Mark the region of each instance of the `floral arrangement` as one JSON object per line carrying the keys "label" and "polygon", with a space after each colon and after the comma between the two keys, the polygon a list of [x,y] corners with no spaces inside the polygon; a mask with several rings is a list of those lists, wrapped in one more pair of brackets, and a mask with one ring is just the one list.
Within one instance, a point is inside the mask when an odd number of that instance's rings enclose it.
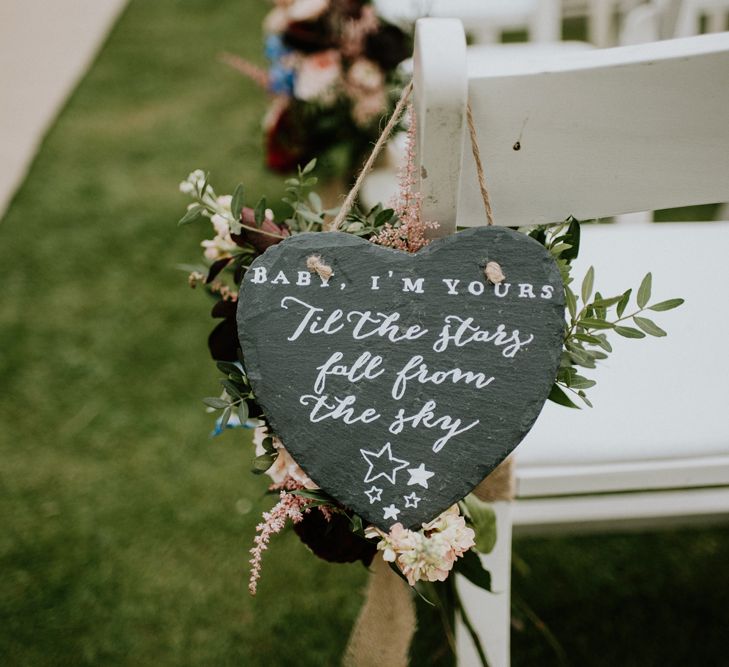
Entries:
{"label": "floral arrangement", "polygon": [[322,156],[338,147],[346,150],[349,168],[359,164],[364,151],[377,136],[379,120],[389,112],[402,85],[396,66],[412,53],[411,38],[397,27],[381,21],[370,0],[274,0],[274,6],[264,21],[265,55],[270,65],[266,71],[234,55],[224,54],[225,61],[266,89],[271,94],[271,102],[264,120],[266,165],[275,171],[289,172],[316,156]]}
{"label": "floral arrangement", "polygon": [[[490,589],[490,577],[476,554],[490,552],[495,544],[495,517],[491,507],[472,494],[417,530],[410,530],[396,522],[388,532],[363,523],[363,519],[317,487],[270,428],[247,379],[235,323],[238,291],[243,275],[252,261],[269,247],[301,231],[325,231],[335,211],[323,209],[320,197],[312,190],[318,180],[312,175],[316,164],[313,160],[286,181],[286,203],[291,211],[287,218],[278,222],[262,197],[253,207],[245,206],[242,184],[231,195],[217,196],[203,171],[192,172],[179,188],[193,199],[179,223],[209,222],[213,236],[201,242],[205,265],[189,268],[189,286],[202,285],[214,299],[211,316],[221,320],[209,335],[209,349],[222,374],[220,395],[203,399],[210,411],[219,413],[214,432],[243,427],[253,428],[252,473],[268,475],[268,489],[278,500],[258,524],[251,552],[249,590],[255,595],[265,552],[272,538],[290,522],[299,538],[318,556],[333,562],[361,562],[366,565],[380,556],[418,593],[425,604],[452,605],[440,618],[446,625],[454,612],[460,613],[485,663],[485,656],[448,575],[455,570],[483,589]],[[627,313],[633,289],[607,298],[594,289],[595,271],[589,268],[577,292],[572,288],[571,262],[578,256],[581,225],[572,219],[556,225],[545,225],[522,230],[549,249],[559,267],[565,288],[566,318],[562,361],[549,398],[562,405],[576,407],[577,399],[590,406],[586,393],[596,382],[583,376],[581,369],[592,369],[612,351],[607,335],[611,332],[629,338],[666,335],[665,331],[645,316],[645,311],[666,311],[682,304],[681,298],[650,304],[652,274],[647,274],[635,292],[635,308]],[[353,208],[340,229],[401,251],[416,252],[428,243],[427,232],[438,224],[422,220],[420,197],[413,190],[415,172],[413,147],[416,125],[412,117],[409,126],[410,149],[400,177],[400,196],[390,209],[379,205],[366,212]]]}

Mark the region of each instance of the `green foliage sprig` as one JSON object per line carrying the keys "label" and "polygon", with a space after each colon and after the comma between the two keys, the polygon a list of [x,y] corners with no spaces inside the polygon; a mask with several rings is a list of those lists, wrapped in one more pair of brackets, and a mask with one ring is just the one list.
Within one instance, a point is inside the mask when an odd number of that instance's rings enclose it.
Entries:
{"label": "green foliage sprig", "polygon": [[393,208],[385,208],[382,204],[378,203],[368,211],[363,211],[358,207],[355,206],[347,215],[341,227],[341,231],[353,234],[362,237],[368,237],[375,236],[388,224],[394,227],[398,226],[400,221]]}
{"label": "green foliage sprig", "polygon": [[[595,369],[597,362],[606,359],[613,350],[607,335],[610,331],[627,338],[638,339],[648,335],[658,337],[667,336],[666,332],[651,320],[643,315],[646,310],[661,312],[673,309],[684,303],[683,299],[675,298],[651,304],[652,274],[647,273],[635,292],[636,309],[626,314],[634,291],[633,287],[616,296],[605,297],[595,289],[595,270],[592,266],[588,269],[577,292],[572,288],[573,279],[571,262],[578,256],[580,241],[580,223],[572,218],[559,225],[537,227],[528,234],[546,246],[555,259],[564,283],[566,310],[566,325],[564,337],[564,347],[556,380],[548,399],[566,407],[579,408],[568,394],[577,397],[588,406],[593,407],[585,392],[597,383],[582,375],[577,368]],[[630,322],[636,326],[626,326]]]}

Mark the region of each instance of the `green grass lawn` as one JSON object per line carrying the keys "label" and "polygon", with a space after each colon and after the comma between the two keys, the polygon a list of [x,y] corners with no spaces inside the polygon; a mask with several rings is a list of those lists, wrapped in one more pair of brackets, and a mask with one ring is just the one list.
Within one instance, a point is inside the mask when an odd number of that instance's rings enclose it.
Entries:
{"label": "green grass lawn", "polygon": [[[217,373],[208,358],[205,341],[212,324],[203,293],[190,293],[176,263],[197,260],[200,230],[174,226],[185,202],[176,185],[193,167],[208,169],[222,192],[243,181],[250,193],[277,194],[281,180],[263,171],[259,128],[265,102],[258,90],[215,61],[222,48],[259,59],[259,27],[267,3],[250,0],[133,0],[97,61],[50,133],[27,181],[0,226],[0,381],[0,665],[336,665],[359,606],[366,573],[360,566],[330,566],[313,558],[291,533],[279,537],[268,554],[258,597],[246,593],[247,553],[260,511],[270,505],[263,480],[249,475],[250,446],[240,431],[212,441],[199,397],[216,391]],[[729,538],[723,529],[644,535],[517,541],[515,549],[529,568],[516,573],[515,590],[552,629],[573,665],[726,665],[726,629],[729,625]],[[514,665],[557,665],[555,654],[534,625],[513,633]]]}

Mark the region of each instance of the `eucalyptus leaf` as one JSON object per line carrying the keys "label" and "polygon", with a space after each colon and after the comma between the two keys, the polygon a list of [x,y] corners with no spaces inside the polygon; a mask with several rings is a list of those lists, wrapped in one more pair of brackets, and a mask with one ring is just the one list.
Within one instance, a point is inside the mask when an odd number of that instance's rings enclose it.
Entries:
{"label": "eucalyptus leaf", "polygon": [[584,392],[584,391],[581,390],[577,392],[583,402],[589,407],[592,408],[593,404],[589,401]]}
{"label": "eucalyptus leaf", "polygon": [[226,392],[235,398],[243,398],[243,395],[241,391],[238,386],[229,380],[225,379],[220,381]]}
{"label": "eucalyptus leaf", "polygon": [[267,471],[276,460],[276,455],[265,454],[256,457],[253,461],[253,467],[252,472],[255,474],[262,474]]}
{"label": "eucalyptus leaf", "polygon": [[489,571],[485,569],[478,555],[474,551],[470,550],[465,552],[461,558],[456,561],[454,569],[469,580],[472,583],[484,590],[491,592],[491,575]]}
{"label": "eucalyptus leaf", "polygon": [[578,326],[589,329],[610,329],[614,328],[614,324],[600,319],[587,317],[577,321]]}
{"label": "eucalyptus leaf", "polygon": [[593,303],[594,306],[602,308],[608,308],[620,302],[624,295],[620,295],[614,297],[608,298],[604,298],[600,297],[595,299]]}
{"label": "eucalyptus leaf", "polygon": [[215,363],[218,370],[227,375],[233,373],[240,373],[241,371],[239,366],[232,362],[224,361],[219,361]]}
{"label": "eucalyptus leaf", "polygon": [[638,316],[634,316],[633,319],[636,325],[646,333],[653,336],[659,337],[663,337],[667,335],[667,332],[662,329],[651,320],[647,318]]}
{"label": "eucalyptus leaf", "polygon": [[200,197],[202,198],[205,194],[208,188],[209,184],[209,182],[210,172],[206,172],[205,179],[199,193]]}
{"label": "eucalyptus leaf", "polygon": [[574,338],[583,342],[589,343],[589,344],[602,346],[602,340],[596,336],[579,332],[573,334]]}
{"label": "eucalyptus leaf", "polygon": [[565,290],[565,299],[568,310],[572,319],[575,319],[577,311],[576,298],[572,291],[568,286]]}
{"label": "eucalyptus leaf", "polygon": [[550,248],[550,253],[551,252],[553,256],[558,257],[564,253],[570,250],[572,246],[566,243],[559,243],[554,246]]}
{"label": "eucalyptus leaf", "polygon": [[206,209],[197,203],[189,208],[183,217],[179,220],[178,225],[184,225],[199,221],[204,217],[201,213]]}
{"label": "eucalyptus leaf", "polygon": [[612,346],[607,339],[607,335],[604,333],[594,336],[601,342],[598,343],[602,349],[609,353],[613,351]]}
{"label": "eucalyptus leaf", "polygon": [[681,298],[675,298],[654,304],[647,309],[658,312],[670,310],[678,307],[683,304],[685,300]]}
{"label": "eucalyptus leaf", "polygon": [[596,381],[577,375],[571,379],[570,387],[574,389],[585,389],[590,388],[596,385]]}
{"label": "eucalyptus leaf", "polygon": [[364,530],[364,527],[362,519],[358,514],[353,514],[350,518],[352,532],[358,534],[363,534]]}
{"label": "eucalyptus leaf", "polygon": [[628,304],[632,290],[633,289],[628,289],[623,294],[618,302],[616,310],[618,318],[622,316]]}
{"label": "eucalyptus leaf", "polygon": [[591,305],[595,313],[595,317],[602,320],[605,320],[607,316],[607,308],[601,304],[602,298],[600,292],[596,292],[595,299]]}
{"label": "eucalyptus leaf", "polygon": [[230,404],[229,402],[221,398],[217,397],[206,397],[202,399],[204,404],[212,408],[217,409],[223,409],[227,408]]}
{"label": "eucalyptus leaf", "polygon": [[228,405],[224,410],[222,414],[221,419],[220,427],[225,428],[229,422],[232,412],[232,405]]}
{"label": "eucalyptus leaf", "polygon": [[308,174],[314,170],[316,166],[317,162],[317,161],[316,157],[307,163],[301,171],[301,175],[303,176]]}
{"label": "eucalyptus leaf", "polygon": [[596,367],[595,362],[584,350],[573,350],[568,353],[572,360],[575,364],[589,369],[593,369]]}
{"label": "eucalyptus leaf", "polygon": [[548,399],[560,405],[567,407],[579,409],[579,406],[574,403],[567,395],[558,385],[554,384],[549,394]]}
{"label": "eucalyptus leaf", "polygon": [[564,241],[571,247],[561,253],[562,258],[566,260],[571,261],[577,258],[579,252],[581,229],[579,221],[571,217],[569,217],[570,223],[566,232],[564,235]]}
{"label": "eucalyptus leaf", "polygon": [[491,504],[481,500],[473,494],[469,494],[463,501],[469,516],[472,522],[475,533],[475,549],[481,553],[486,554],[490,553],[493,549],[496,543],[497,537],[497,532],[496,515]]}
{"label": "eucalyptus leaf", "polygon": [[652,276],[649,271],[644,278],[639,287],[636,298],[639,308],[645,308],[650,299],[652,286]]}
{"label": "eucalyptus leaf", "polygon": [[241,424],[244,425],[248,419],[249,415],[249,411],[247,403],[245,400],[241,400],[238,406],[238,416]]}
{"label": "eucalyptus leaf", "polygon": [[291,494],[309,499],[323,502],[331,504],[336,504],[334,500],[331,496],[320,490],[297,489],[289,492]]}
{"label": "eucalyptus leaf", "polygon": [[254,211],[254,221],[259,228],[264,221],[265,217],[266,203],[266,198],[262,196],[256,205]]}
{"label": "eucalyptus leaf", "polygon": [[242,209],[244,204],[244,189],[243,185],[239,183],[236,187],[233,194],[231,202],[231,210],[232,216],[235,220],[239,220],[241,216]]}
{"label": "eucalyptus leaf", "polygon": [[381,211],[376,215],[374,222],[375,228],[385,224],[392,218],[394,214],[394,210],[389,208]]}
{"label": "eucalyptus leaf", "polygon": [[310,210],[304,207],[297,207],[296,213],[307,221],[315,223],[321,223],[322,220],[320,215],[314,213]]}
{"label": "eucalyptus leaf", "polygon": [[584,277],[582,284],[581,291],[581,295],[583,303],[588,303],[593,291],[594,283],[594,276],[595,274],[593,266],[590,266]]}
{"label": "eucalyptus leaf", "polygon": [[323,209],[323,204],[320,196],[315,192],[310,192],[308,197],[311,204],[313,208],[316,213],[321,213]]}
{"label": "eucalyptus leaf", "polygon": [[577,371],[572,364],[571,359],[566,354],[569,365],[561,367],[558,372],[557,376],[557,380],[560,381],[569,386],[571,382],[573,377],[577,375]]}
{"label": "eucalyptus leaf", "polygon": [[637,339],[645,337],[645,333],[637,329],[631,327],[621,326],[615,326],[615,332],[624,337],[629,338]]}

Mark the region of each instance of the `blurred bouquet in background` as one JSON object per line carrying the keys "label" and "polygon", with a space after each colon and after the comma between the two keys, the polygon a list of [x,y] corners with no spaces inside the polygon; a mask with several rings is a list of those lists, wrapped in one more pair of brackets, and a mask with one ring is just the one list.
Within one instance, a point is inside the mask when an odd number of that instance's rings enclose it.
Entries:
{"label": "blurred bouquet in background", "polygon": [[335,162],[349,173],[358,167],[369,146],[379,135],[379,120],[391,112],[402,88],[398,65],[412,53],[412,37],[396,27],[381,20],[369,0],[274,0],[274,6],[263,22],[265,53],[270,67],[265,70],[232,54],[223,54],[224,61],[266,89],[272,97],[264,122],[265,156],[267,167],[278,172],[287,172],[317,156]]}

